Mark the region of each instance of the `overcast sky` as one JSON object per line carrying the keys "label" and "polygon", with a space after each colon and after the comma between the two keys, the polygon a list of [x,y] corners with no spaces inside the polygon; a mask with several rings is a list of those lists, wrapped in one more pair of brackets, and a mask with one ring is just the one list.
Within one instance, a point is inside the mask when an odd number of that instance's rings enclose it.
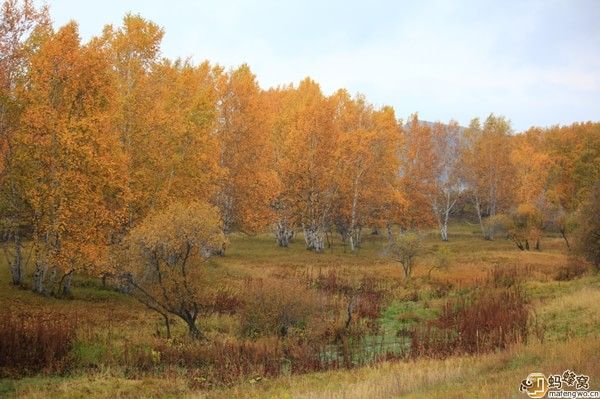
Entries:
{"label": "overcast sky", "polygon": [[163,54],[169,58],[190,57],[195,61],[208,60],[229,67],[248,62],[263,88],[298,81],[307,76],[317,79],[326,95],[343,86],[352,93],[361,92],[376,106],[388,104],[394,107],[400,119],[417,110],[421,119],[433,121],[455,119],[465,125],[475,116],[485,117],[491,112],[508,116],[517,132],[533,125],[569,124],[575,121],[600,120],[600,0],[528,1],[337,1],[179,0],[164,1],[148,0],[48,0],[51,13],[57,27],[73,19],[79,23],[83,40],[100,33],[104,23],[119,25],[124,13],[133,12],[153,21],[164,28]]}

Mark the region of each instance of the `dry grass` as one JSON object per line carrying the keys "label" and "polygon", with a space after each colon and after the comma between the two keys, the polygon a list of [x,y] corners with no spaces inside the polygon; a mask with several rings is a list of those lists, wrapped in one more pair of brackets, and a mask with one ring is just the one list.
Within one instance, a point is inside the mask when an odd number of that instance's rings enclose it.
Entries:
{"label": "dry grass", "polygon": [[0,376],[18,376],[38,373],[63,372],[69,367],[69,356],[75,336],[75,327],[76,320],[69,319],[60,314],[35,312],[31,313],[13,313],[9,308],[0,319]]}
{"label": "dry grass", "polygon": [[101,398],[137,398],[141,396],[148,398],[164,398],[169,397],[218,399],[241,398],[355,399],[390,398],[496,398],[521,397],[518,388],[520,381],[535,370],[546,374],[563,372],[566,368],[590,375],[591,389],[600,389],[600,364],[595,360],[600,348],[600,339],[574,339],[559,345],[543,345],[537,342],[524,346],[520,345],[503,352],[474,357],[456,357],[443,360],[420,360],[407,362],[389,363],[347,371],[335,371],[259,381],[250,379],[245,383],[229,389],[206,392],[192,389],[185,378],[175,375],[164,378],[127,379],[110,372],[78,376],[67,379],[49,378],[28,379],[14,382],[15,397],[42,398],[52,397],[59,399],[88,397]]}
{"label": "dry grass", "polygon": [[[162,320],[128,297],[111,290],[103,289],[98,281],[82,278],[75,279],[73,301],[44,298],[8,285],[8,267],[0,263],[0,307],[10,307],[18,311],[35,308],[44,312],[65,314],[79,320],[75,350],[76,366],[71,375],[30,377],[20,380],[0,380],[0,397],[65,398],[136,398],[140,397],[243,398],[319,398],[427,397],[520,397],[517,384],[531,371],[560,372],[567,367],[592,375],[592,384],[600,378],[598,367],[593,360],[600,347],[597,334],[600,328],[600,278],[588,275],[571,281],[558,282],[553,279],[568,259],[560,238],[544,238],[542,252],[517,250],[511,242],[502,239],[490,242],[479,239],[472,226],[453,226],[448,246],[452,260],[448,268],[428,273],[435,260],[435,250],[441,243],[433,233],[425,239],[426,253],[419,258],[412,281],[404,282],[402,268],[384,256],[385,238],[368,235],[362,249],[354,254],[337,242],[322,255],[305,251],[302,238],[298,236],[288,249],[277,248],[270,236],[246,237],[234,236],[225,257],[214,258],[205,267],[206,284],[231,288],[235,292],[244,292],[245,281],[261,278],[270,281],[292,279],[302,281],[302,276],[339,276],[339,281],[319,281],[331,285],[332,291],[314,286],[311,290],[344,299],[345,286],[359,286],[365,275],[375,279],[386,292],[375,305],[363,311],[372,318],[378,309],[383,313],[391,302],[414,301],[424,308],[438,308],[450,298],[479,285],[497,268],[515,268],[531,300],[539,322],[546,330],[546,345],[535,342],[516,346],[503,352],[470,357],[452,357],[445,360],[419,360],[408,362],[389,363],[343,371],[332,371],[280,377],[239,373],[236,384],[229,388],[206,390],[202,374],[193,374],[185,364],[179,365],[177,352],[158,355],[154,353],[164,334]],[[199,322],[211,340],[241,339],[241,314],[215,315]],[[178,340],[187,335],[183,323],[174,323],[174,335]],[[137,363],[147,363],[149,371],[141,370]],[[216,362],[220,358],[211,352]]]}

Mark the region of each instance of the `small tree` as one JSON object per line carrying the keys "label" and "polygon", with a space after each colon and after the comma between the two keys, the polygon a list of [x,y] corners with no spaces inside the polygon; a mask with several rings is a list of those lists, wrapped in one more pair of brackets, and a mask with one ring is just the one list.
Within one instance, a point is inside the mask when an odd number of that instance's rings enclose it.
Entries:
{"label": "small tree", "polygon": [[176,315],[184,320],[189,329],[190,336],[196,339],[204,337],[196,323],[198,317],[212,312],[213,306],[202,299],[206,297],[201,291],[201,264],[215,252],[222,249],[226,241],[222,229],[221,221],[217,210],[208,204],[198,202],[184,203],[178,202],[169,206],[164,210],[148,217],[139,225],[131,230],[125,241],[125,246],[129,269],[124,275],[133,295],[141,302],[164,317],[168,328],[168,314]]}
{"label": "small tree", "polygon": [[577,246],[580,253],[593,264],[596,270],[600,270],[600,181],[592,189],[587,201],[581,207],[579,218],[579,225],[577,233],[578,239]]}
{"label": "small tree", "polygon": [[433,254],[434,256],[434,261],[429,270],[428,275],[428,279],[431,279],[431,274],[434,269],[445,270],[449,267],[453,260],[452,254],[447,246],[443,245],[436,248]]}
{"label": "small tree", "polygon": [[422,248],[422,239],[418,234],[410,232],[401,234],[391,240],[388,246],[387,252],[390,258],[400,263],[403,267],[405,278],[410,279],[414,266],[416,258],[421,252]]}
{"label": "small tree", "polygon": [[507,237],[521,250],[530,250],[532,246],[537,250],[541,249],[540,243],[543,231],[543,225],[544,221],[543,214],[535,208],[527,205],[520,205],[510,216],[503,219],[503,223],[507,229]]}

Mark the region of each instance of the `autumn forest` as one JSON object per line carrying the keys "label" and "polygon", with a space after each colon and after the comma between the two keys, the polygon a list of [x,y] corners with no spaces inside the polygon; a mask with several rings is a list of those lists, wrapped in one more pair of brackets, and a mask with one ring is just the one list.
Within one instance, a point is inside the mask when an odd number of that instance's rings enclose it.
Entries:
{"label": "autumn forest", "polygon": [[[279,376],[324,373],[377,373],[360,377],[365,385],[384,379],[378,398],[421,390],[384,381],[386,373],[411,373],[423,362],[447,359],[461,365],[474,359],[492,365],[508,352],[538,356],[545,341],[561,341],[574,355],[581,372],[599,376],[600,369],[582,359],[597,348],[600,250],[600,122],[584,122],[514,131],[508,116],[493,114],[473,118],[466,127],[453,120],[429,122],[389,106],[375,107],[365,96],[340,89],[327,95],[312,78],[264,90],[248,64],[233,68],[161,56],[162,27],[135,14],[125,15],[120,26],[107,25],[91,41],[81,41],[75,21],[54,30],[48,10],[29,1],[5,0],[0,11],[0,218],[4,258],[0,263],[0,378],[0,394],[44,397],[26,378],[42,378],[64,398],[84,388],[84,381],[67,391],[55,377],[101,373],[112,381],[156,381],[142,397],[178,397],[192,392],[213,397],[369,397],[373,384],[344,392],[312,381],[278,382]],[[588,312],[587,330],[568,333],[553,325],[568,313],[551,316],[566,297]],[[454,379],[434,363],[422,363],[442,382]],[[91,385],[93,397],[111,397],[114,390]],[[549,368],[562,367],[563,354],[548,354]],[[136,397],[137,388],[123,386],[120,397]],[[426,397],[444,397],[449,391],[439,390]],[[586,353],[580,340],[595,342]],[[527,377],[520,368],[512,379]]]}

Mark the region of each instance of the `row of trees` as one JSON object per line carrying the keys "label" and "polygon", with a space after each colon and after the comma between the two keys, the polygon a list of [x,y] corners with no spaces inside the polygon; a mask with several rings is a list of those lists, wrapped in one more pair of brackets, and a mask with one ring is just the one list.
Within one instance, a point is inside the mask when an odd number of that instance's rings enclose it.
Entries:
{"label": "row of trees", "polygon": [[[113,270],[119,262],[114,250],[132,242],[156,270],[161,255],[168,265],[181,261],[177,254],[143,244],[151,240],[146,221],[160,231],[160,213],[199,208],[212,217],[192,219],[203,226],[189,227],[190,231],[215,234],[215,222],[224,233],[235,231],[254,233],[273,229],[279,246],[287,246],[295,231],[301,229],[308,249],[322,252],[331,233],[336,231],[353,251],[360,246],[363,229],[392,232],[393,226],[409,229],[438,223],[442,240],[448,240],[448,220],[459,203],[472,203],[485,238],[492,240],[499,224],[509,226],[510,237],[523,248],[539,244],[540,233],[551,221],[562,230],[566,240],[570,218],[600,176],[600,123],[591,123],[532,130],[515,136],[507,119],[491,115],[481,124],[476,118],[466,130],[455,122],[429,124],[412,115],[406,124],[398,120],[391,106],[376,109],[363,97],[340,90],[327,97],[309,77],[296,85],[263,90],[247,65],[226,72],[221,66],[161,58],[162,28],[138,16],[127,15],[120,27],[106,26],[101,35],[82,44],[75,22],[53,31],[46,9],[36,9],[30,0],[5,0],[0,25],[0,205],[5,243],[11,242],[10,254],[14,283],[22,283],[23,241],[31,241],[34,291],[68,293],[74,271],[99,274]],[[203,255],[223,251],[226,239],[219,235],[192,241],[190,251]],[[171,222],[182,221],[173,215]]]}

